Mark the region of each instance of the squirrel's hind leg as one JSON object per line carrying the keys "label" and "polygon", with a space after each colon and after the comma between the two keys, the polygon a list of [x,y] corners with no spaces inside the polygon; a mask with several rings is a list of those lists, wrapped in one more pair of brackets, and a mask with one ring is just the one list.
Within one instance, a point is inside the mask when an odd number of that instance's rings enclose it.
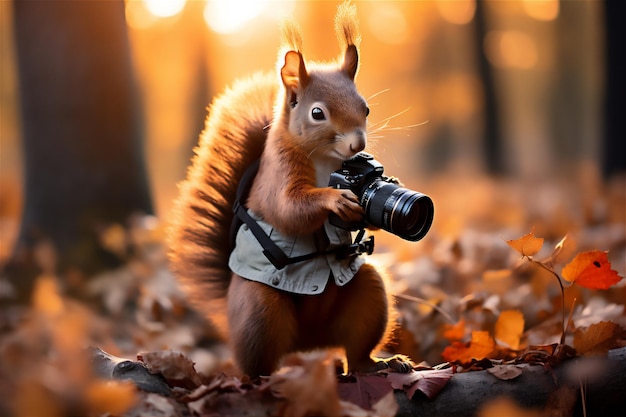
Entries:
{"label": "squirrel's hind leg", "polygon": [[335,337],[345,349],[349,371],[364,372],[375,372],[382,369],[391,368],[399,372],[409,372],[412,368],[412,363],[406,356],[398,355],[388,359],[372,358],[372,353],[376,348],[384,345],[392,335],[395,317],[391,309],[391,297],[386,293],[384,279],[381,275],[372,265],[364,264],[353,279],[346,285],[340,288],[341,311],[332,327]]}
{"label": "squirrel's hind leg", "polygon": [[235,361],[242,372],[253,378],[262,375],[270,375],[277,367],[280,359],[293,348],[296,331],[295,314],[292,300],[286,295],[263,284],[245,279],[233,273],[228,294],[228,313],[230,340]]}

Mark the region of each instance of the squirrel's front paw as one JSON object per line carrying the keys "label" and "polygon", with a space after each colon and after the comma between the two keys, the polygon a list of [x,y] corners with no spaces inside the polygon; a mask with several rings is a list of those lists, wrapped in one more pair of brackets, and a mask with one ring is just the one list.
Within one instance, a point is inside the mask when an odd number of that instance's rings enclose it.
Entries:
{"label": "squirrel's front paw", "polygon": [[354,222],[362,220],[364,216],[364,209],[360,206],[358,198],[352,191],[345,189],[327,189],[332,192],[332,196],[330,210],[339,216],[343,221]]}

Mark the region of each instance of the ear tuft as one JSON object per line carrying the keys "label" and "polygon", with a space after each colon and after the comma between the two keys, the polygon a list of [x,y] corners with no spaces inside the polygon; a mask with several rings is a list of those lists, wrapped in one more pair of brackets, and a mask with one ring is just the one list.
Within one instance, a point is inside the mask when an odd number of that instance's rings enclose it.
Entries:
{"label": "ear tuft", "polygon": [[302,31],[298,24],[290,20],[284,20],[282,23],[282,28],[281,32],[282,36],[282,48],[289,50],[292,50],[300,52],[302,49],[303,40],[302,42]]}
{"label": "ear tuft", "polygon": [[340,45],[344,53],[342,66],[342,70],[354,81],[358,68],[358,63],[359,59],[358,52],[358,48],[361,39],[359,31],[359,27],[356,8],[350,1],[344,1],[338,8],[335,18],[335,28]]}
{"label": "ear tuft", "polygon": [[335,30],[342,50],[351,45],[358,47],[360,43],[361,39],[357,14],[356,6],[349,1],[346,1],[338,7],[335,19]]}

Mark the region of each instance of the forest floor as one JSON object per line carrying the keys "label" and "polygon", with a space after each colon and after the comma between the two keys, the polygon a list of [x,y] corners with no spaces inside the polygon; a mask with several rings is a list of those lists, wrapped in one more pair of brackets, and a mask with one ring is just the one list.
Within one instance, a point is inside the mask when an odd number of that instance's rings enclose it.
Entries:
{"label": "forest floor", "polygon": [[[4,302],[12,290],[0,279],[0,416],[32,417],[89,416],[296,415],[329,415],[370,416],[395,414],[399,406],[391,393],[394,389],[435,399],[453,375],[489,369],[500,380],[515,379],[522,370],[497,366],[536,363],[555,368],[567,358],[606,354],[607,350],[626,346],[626,262],[626,188],[623,178],[607,184],[572,184],[556,181],[523,186],[487,178],[445,187],[445,180],[432,195],[436,208],[435,224],[426,239],[418,243],[405,242],[385,232],[376,232],[377,248],[370,260],[386,267],[390,276],[389,289],[396,297],[399,314],[395,344],[386,348],[385,353],[403,353],[416,361],[416,371],[404,376],[387,371],[375,376],[353,375],[336,376],[337,352],[319,352],[288,357],[278,372],[255,381],[237,375],[231,363],[229,348],[218,341],[210,325],[189,308],[168,269],[163,226],[153,216],[140,219],[130,230],[114,224],[101,234],[102,247],[124,260],[120,267],[86,279],[78,273],[59,276],[53,272],[55,249],[42,242],[36,256],[43,273],[38,279],[30,306],[16,306]],[[480,416],[498,415],[503,409],[516,416],[542,416],[542,410],[526,411],[513,403],[499,401],[481,405]],[[125,358],[161,376],[152,380],[152,373],[137,376]],[[65,295],[70,286],[86,296],[78,300]],[[114,377],[128,371],[134,383]],[[94,373],[94,360],[100,365]]]}

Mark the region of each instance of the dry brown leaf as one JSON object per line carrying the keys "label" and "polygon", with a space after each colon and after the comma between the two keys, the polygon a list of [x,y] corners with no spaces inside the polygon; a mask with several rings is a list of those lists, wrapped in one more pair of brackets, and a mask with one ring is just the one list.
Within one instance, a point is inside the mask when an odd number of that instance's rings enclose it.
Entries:
{"label": "dry brown leaf", "polygon": [[341,381],[338,386],[339,394],[342,400],[355,404],[364,409],[371,409],[379,401],[388,394],[393,391],[390,381],[382,375],[357,375],[347,381]]}
{"label": "dry brown leaf", "polygon": [[516,378],[521,375],[523,371],[522,368],[516,365],[496,365],[486,370],[500,380],[510,380]]}
{"label": "dry brown leaf", "polygon": [[538,238],[534,236],[534,230],[529,233],[517,239],[511,240],[506,241],[507,244],[518,252],[523,256],[531,256],[536,254],[541,248],[543,246],[544,240],[543,238]]}
{"label": "dry brown leaf", "polygon": [[306,355],[302,354],[292,354],[285,358],[283,362],[284,366],[270,376],[269,381],[265,384],[265,388],[270,388],[275,397],[285,399],[286,403],[283,414],[287,416],[300,417],[307,415],[332,416],[341,415],[341,406],[337,386],[337,379],[335,375],[334,357],[328,353],[320,352]]}
{"label": "dry brown leaf", "polygon": [[144,352],[137,355],[137,359],[145,364],[148,370],[152,373],[160,373],[167,381],[170,386],[179,386],[189,389],[193,389],[201,385],[202,381],[196,372],[193,361],[181,352],[166,350],[167,351]]}
{"label": "dry brown leaf", "polygon": [[608,321],[603,321],[582,329],[577,329],[574,334],[574,347],[579,354],[593,354],[604,353],[616,345],[617,339],[622,332],[621,328],[615,323]]}
{"label": "dry brown leaf", "polygon": [[416,391],[422,391],[428,398],[432,398],[443,389],[453,374],[452,368],[415,371],[408,373],[404,373],[390,372],[387,377],[391,383],[391,386],[395,389],[403,389],[409,398],[413,397]]}

